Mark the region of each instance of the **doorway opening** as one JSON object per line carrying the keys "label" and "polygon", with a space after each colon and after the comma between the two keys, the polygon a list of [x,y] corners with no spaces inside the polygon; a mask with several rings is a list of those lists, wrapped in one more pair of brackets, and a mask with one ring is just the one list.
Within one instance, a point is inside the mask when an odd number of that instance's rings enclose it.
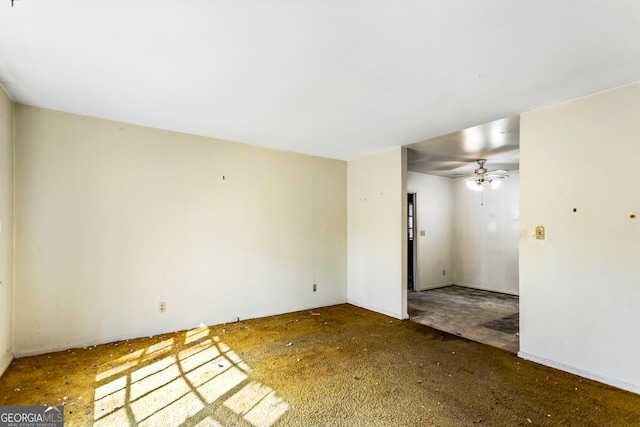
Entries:
{"label": "doorway opening", "polygon": [[[519,116],[514,116],[412,144],[407,146],[406,167],[407,172],[406,189],[408,196],[407,251],[407,313],[410,319],[458,335],[514,351],[519,348],[519,265],[518,261],[519,223]],[[499,174],[501,185],[473,187],[466,184],[479,181],[492,183]],[[417,211],[415,196],[409,192],[420,193],[421,208]],[[495,344],[500,335],[505,338],[505,343]]]}
{"label": "doorway opening", "polygon": [[414,292],[416,289],[416,257],[415,218],[416,193],[408,193],[407,201],[407,264],[407,276],[408,280],[407,287],[408,292]]}

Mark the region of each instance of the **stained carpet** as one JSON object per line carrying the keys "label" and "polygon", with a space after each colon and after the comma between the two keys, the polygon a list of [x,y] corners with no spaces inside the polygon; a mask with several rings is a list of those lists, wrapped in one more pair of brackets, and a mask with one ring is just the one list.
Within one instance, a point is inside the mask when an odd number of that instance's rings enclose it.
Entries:
{"label": "stained carpet", "polygon": [[186,331],[16,359],[0,379],[0,405],[64,405],[66,426],[236,426],[240,427],[317,426],[558,426],[631,426],[640,424],[640,396],[517,358],[513,353],[477,343],[412,322],[402,321],[346,304],[221,325],[205,326]]}

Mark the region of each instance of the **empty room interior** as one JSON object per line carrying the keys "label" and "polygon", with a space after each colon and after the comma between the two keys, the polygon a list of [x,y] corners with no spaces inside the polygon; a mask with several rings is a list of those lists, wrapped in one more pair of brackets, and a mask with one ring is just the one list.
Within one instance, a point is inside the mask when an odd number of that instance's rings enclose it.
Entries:
{"label": "empty room interior", "polygon": [[[519,116],[512,116],[412,144],[407,147],[407,233],[408,309],[411,320],[470,339],[517,353],[519,349],[519,282],[518,271],[519,187]],[[482,159],[473,158],[482,152]]]}
{"label": "empty room interior", "polygon": [[[640,194],[636,185],[640,153],[640,3],[629,0],[610,2],[434,2],[291,2],[228,1],[175,3],[140,0],[123,6],[114,2],[6,0],[0,3],[0,375],[0,405],[63,406],[68,425],[262,426],[295,425],[599,425],[640,418],[640,334]],[[487,317],[475,311],[483,304],[497,309]],[[66,371],[46,378],[45,365]],[[466,307],[446,305],[465,294]],[[580,400],[575,396],[584,389],[594,393]]]}

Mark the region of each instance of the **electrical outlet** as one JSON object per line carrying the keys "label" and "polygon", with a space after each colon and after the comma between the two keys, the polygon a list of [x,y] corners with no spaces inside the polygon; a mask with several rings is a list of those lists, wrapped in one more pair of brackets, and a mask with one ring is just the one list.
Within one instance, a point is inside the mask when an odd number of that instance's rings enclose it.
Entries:
{"label": "electrical outlet", "polygon": [[313,286],[313,292],[316,292],[317,290],[317,284],[314,283]]}
{"label": "electrical outlet", "polygon": [[162,313],[166,312],[166,302],[160,302],[159,305],[159,309],[160,313]]}

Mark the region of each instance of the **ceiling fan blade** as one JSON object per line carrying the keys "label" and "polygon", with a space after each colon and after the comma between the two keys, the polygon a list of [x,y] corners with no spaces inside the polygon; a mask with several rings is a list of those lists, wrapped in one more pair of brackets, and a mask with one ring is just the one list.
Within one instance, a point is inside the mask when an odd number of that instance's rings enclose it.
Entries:
{"label": "ceiling fan blade", "polygon": [[453,156],[441,155],[431,152],[419,151],[408,148],[407,153],[407,160],[409,165],[420,165],[432,171],[448,171],[464,167],[471,163],[476,162],[477,159],[460,156]]}
{"label": "ceiling fan blade", "polygon": [[449,171],[465,167],[468,163],[456,162],[452,162],[448,163],[438,163],[437,166],[433,166],[432,169],[436,171]]}
{"label": "ceiling fan blade", "polygon": [[409,160],[418,161],[423,161],[428,160],[436,162],[457,162],[466,163],[475,162],[477,159],[468,157],[460,156],[454,156],[442,155],[429,151],[421,151],[409,148],[407,150],[407,156]]}

